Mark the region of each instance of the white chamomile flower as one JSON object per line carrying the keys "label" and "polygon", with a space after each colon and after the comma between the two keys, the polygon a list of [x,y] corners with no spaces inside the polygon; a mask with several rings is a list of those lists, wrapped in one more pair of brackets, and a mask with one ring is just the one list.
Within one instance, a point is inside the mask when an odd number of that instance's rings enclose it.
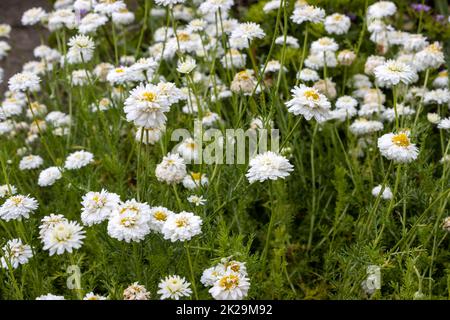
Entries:
{"label": "white chamomile flower", "polygon": [[184,159],[177,154],[173,153],[169,153],[168,155],[164,156],[162,161],[156,167],[155,174],[158,180],[165,182],[169,184],[176,184],[181,182],[186,175],[186,165]]}
{"label": "white chamomile flower", "polygon": [[324,20],[325,16],[325,11],[321,8],[310,5],[305,5],[303,6],[297,7],[294,11],[291,17],[292,21],[297,24],[301,24],[305,22],[318,23],[322,22]]}
{"label": "white chamomile flower", "polygon": [[150,232],[150,228],[149,224],[150,218],[150,206],[146,203],[142,203],[132,199],[121,204],[114,209],[109,218],[107,230],[110,236],[118,240],[127,242],[134,241],[139,242],[144,239],[146,235]]}
{"label": "white chamomile flower", "polygon": [[126,4],[121,0],[98,0],[98,2],[95,6],[93,11],[97,12],[110,16],[114,13],[124,9],[126,8]]}
{"label": "white chamomile flower", "polygon": [[249,165],[250,167],[246,175],[246,176],[250,183],[253,183],[257,181],[262,182],[269,179],[272,180],[276,180],[280,178],[284,179],[285,177],[289,176],[294,169],[293,165],[284,157],[271,151],[270,151],[260,154],[251,159]]}
{"label": "white chamomile flower", "polygon": [[188,297],[192,294],[192,290],[190,288],[190,283],[186,281],[186,279],[181,277],[177,275],[173,275],[165,278],[161,280],[161,281],[158,285],[159,290],[156,292],[161,295],[160,300],[169,299],[173,299],[178,300],[183,297]]}
{"label": "white chamomile flower", "polygon": [[385,134],[378,139],[378,147],[382,155],[388,159],[398,163],[408,163],[416,159],[418,155],[419,151],[415,144],[412,144],[409,138],[409,132],[405,131],[396,134],[392,133]]}
{"label": "white chamomile flower", "polygon": [[438,129],[449,130],[450,130],[450,117],[448,117],[440,120],[438,125]]}
{"label": "white chamomile flower", "polygon": [[79,169],[86,166],[94,161],[94,156],[92,153],[82,150],[81,151],[77,151],[71,154],[66,158],[64,168],[68,170],[74,170]]}
{"label": "white chamomile flower", "polygon": [[314,117],[316,121],[321,122],[326,121],[329,115],[329,111],[331,107],[331,104],[328,100],[326,96],[321,93],[316,89],[301,84],[300,86],[296,86],[291,90],[293,98],[285,103],[289,111],[295,115],[303,115],[305,119],[309,121]]}
{"label": "white chamomile flower", "polygon": [[183,74],[187,74],[191,73],[191,71],[195,69],[196,65],[196,60],[191,57],[187,57],[184,59],[179,61],[178,63],[177,70],[178,72]]}
{"label": "white chamomile flower", "polygon": [[265,33],[259,25],[255,23],[251,22],[248,22],[244,23],[240,23],[237,28],[233,30],[231,34],[230,39],[242,39],[246,41],[251,42],[252,40],[257,38],[260,39],[264,38],[265,34]]}
{"label": "white chamomile flower", "polygon": [[202,206],[206,204],[207,200],[203,198],[203,196],[192,195],[187,198],[188,202],[194,204],[196,206]]}
{"label": "white chamomile flower", "polygon": [[358,136],[369,134],[383,130],[383,123],[379,121],[375,120],[368,120],[364,118],[360,118],[358,119],[357,119],[351,124],[349,128],[352,133]]}
{"label": "white chamomile flower", "polygon": [[394,60],[389,60],[383,64],[378,66],[374,69],[374,73],[376,78],[379,82],[388,86],[394,86],[402,83],[407,85],[412,83],[416,78],[416,72],[408,65],[402,62]]}
{"label": "white chamomile flower", "polygon": [[389,1],[378,1],[368,7],[367,12],[367,16],[371,18],[378,19],[379,19],[391,16],[395,14],[397,10],[396,6],[393,2]]}
{"label": "white chamomile flower", "polygon": [[306,82],[311,81],[318,81],[320,78],[317,72],[317,71],[308,68],[304,68],[298,73],[297,78],[301,80]]}
{"label": "white chamomile flower", "polygon": [[82,223],[88,226],[91,226],[95,224],[98,224],[107,219],[120,203],[120,198],[117,194],[109,192],[103,189],[99,192],[89,192],[82,197],[82,208],[81,217]]}
{"label": "white chamomile flower", "polygon": [[150,216],[149,223],[150,229],[157,232],[161,232],[162,228],[164,224],[170,216],[174,215],[175,213],[164,207],[158,206],[156,207],[152,207],[150,210]]}
{"label": "white chamomile flower", "polygon": [[107,297],[101,295],[95,294],[93,293],[95,292],[91,292],[87,293],[83,299],[84,300],[107,300]]}
{"label": "white chamomile flower", "polygon": [[8,82],[9,86],[9,90],[10,90],[14,92],[37,91],[40,89],[40,79],[35,73],[27,72],[21,72],[23,73],[18,73],[14,75],[10,78]]}
{"label": "white chamomile flower", "polygon": [[183,142],[179,144],[177,148],[177,152],[182,156],[186,163],[191,163],[193,160],[194,162],[198,159],[200,150],[199,145],[191,138],[186,138]]}
{"label": "white chamomile flower", "polygon": [[10,185],[6,184],[0,186],[0,198],[3,198],[7,196],[11,196],[17,193],[17,189],[14,185]]}
{"label": "white chamomile flower", "polygon": [[170,103],[166,96],[162,94],[158,87],[152,84],[145,85],[141,84],[130,92],[130,96],[125,101],[125,105],[124,109],[128,121],[133,122],[136,126],[148,128],[160,127],[164,125],[167,119],[165,113],[170,110]]}
{"label": "white chamomile flower", "polygon": [[250,287],[250,283],[248,278],[232,271],[227,271],[217,280],[209,291],[213,298],[217,300],[241,300],[247,296],[248,291]]}
{"label": "white chamomile flower", "polygon": [[62,177],[61,169],[57,167],[53,166],[46,169],[40,172],[38,180],[38,185],[42,187],[50,186],[54,184],[57,180],[61,179]]}
{"label": "white chamomile flower", "polygon": [[77,222],[73,221],[63,221],[56,224],[46,232],[43,241],[44,245],[43,249],[49,251],[49,255],[51,256],[55,254],[60,255],[67,251],[67,252],[72,253],[73,249],[78,249],[82,246],[83,242],[82,240],[85,238],[85,232],[81,226]]}
{"label": "white chamomile flower", "polygon": [[28,263],[29,260],[33,255],[30,245],[23,244],[21,239],[12,239],[7,242],[5,246],[3,246],[0,261],[3,268],[7,269],[11,267],[15,269],[20,265]]}
{"label": "white chamomile flower", "polygon": [[22,25],[26,26],[29,25],[34,25],[38,23],[43,21],[47,16],[47,14],[43,8],[39,7],[36,7],[29,9],[23,13],[21,20]]}
{"label": "white chamomile flower", "polygon": [[135,282],[132,284],[124,290],[123,294],[124,300],[149,300],[150,298],[150,294],[145,287],[145,286],[139,284],[138,282]]}
{"label": "white chamomile flower", "polygon": [[335,34],[339,35],[346,34],[350,28],[351,24],[350,18],[345,15],[337,13],[335,13],[325,18],[324,26],[326,31],[331,34]]}
{"label": "white chamomile flower", "polygon": [[68,220],[62,215],[61,214],[57,215],[53,213],[47,216],[46,216],[41,219],[41,223],[39,227],[39,237],[42,241],[43,240],[47,232],[52,229],[55,225],[61,222],[67,222]]}
{"label": "white chamomile flower", "polygon": [[157,127],[153,128],[144,128],[140,127],[136,130],[135,139],[137,141],[140,143],[142,139],[142,144],[154,144],[160,140],[165,130],[165,126],[162,126],[158,128]]}
{"label": "white chamomile flower", "polygon": [[89,36],[83,35],[77,35],[70,38],[68,43],[69,49],[67,55],[67,60],[69,64],[82,63],[88,62],[92,59],[95,47],[94,41]]}
{"label": "white chamomile flower", "polygon": [[163,235],[165,240],[171,240],[171,242],[182,241],[190,240],[195,235],[201,234],[201,226],[203,222],[201,218],[195,215],[191,212],[182,211],[180,213],[169,216],[163,226],[161,231]]}
{"label": "white chamomile flower", "polygon": [[208,185],[208,179],[206,175],[207,174],[203,174],[196,172],[190,172],[184,177],[182,182],[184,187],[191,190],[194,189],[201,187],[204,187]]}
{"label": "white chamomile flower", "polygon": [[22,158],[19,164],[19,169],[22,170],[30,170],[39,168],[43,164],[43,160],[42,157],[35,155],[29,155]]}
{"label": "white chamomile flower", "polygon": [[444,53],[442,47],[438,42],[434,42],[434,43],[426,47],[417,53],[414,57],[414,64],[419,71],[421,71],[430,68],[435,69],[441,66],[445,61]]}
{"label": "white chamomile flower", "polygon": [[28,196],[20,195],[15,195],[8,198],[0,207],[0,219],[7,221],[12,220],[19,220],[23,218],[29,218],[29,215],[35,211],[38,207],[38,202],[33,198]]}
{"label": "white chamomile flower", "polygon": [[[381,195],[381,198],[385,200],[389,200],[392,199],[393,195],[391,189],[387,186],[385,186],[383,191]],[[377,185],[379,186],[374,187],[371,192],[374,197],[378,197],[380,194],[382,189],[382,185]]]}

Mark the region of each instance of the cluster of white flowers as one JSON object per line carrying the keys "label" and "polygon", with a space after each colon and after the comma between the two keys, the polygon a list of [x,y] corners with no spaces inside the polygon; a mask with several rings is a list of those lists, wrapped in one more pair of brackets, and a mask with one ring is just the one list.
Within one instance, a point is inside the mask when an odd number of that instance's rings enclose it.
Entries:
{"label": "cluster of white flowers", "polygon": [[205,287],[210,287],[209,292],[215,300],[241,300],[246,297],[250,288],[250,280],[249,280],[245,263],[224,258],[221,262],[214,266],[205,270],[200,280]]}

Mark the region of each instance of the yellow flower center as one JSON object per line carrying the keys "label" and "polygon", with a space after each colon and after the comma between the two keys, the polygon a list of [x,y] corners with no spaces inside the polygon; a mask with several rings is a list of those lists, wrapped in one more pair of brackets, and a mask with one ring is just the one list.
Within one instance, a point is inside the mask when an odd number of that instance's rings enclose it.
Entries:
{"label": "yellow flower center", "polygon": [[431,44],[428,48],[428,50],[434,53],[440,52],[441,50],[440,46],[436,43]]}
{"label": "yellow flower center", "polygon": [[115,71],[117,73],[124,73],[125,70],[122,68],[116,68]]}
{"label": "yellow flower center", "polygon": [[198,181],[201,179],[201,173],[192,172],[191,175],[193,179],[193,180]]}
{"label": "yellow flower center", "polygon": [[188,144],[187,147],[193,150],[195,149],[196,145],[194,142],[192,142]]}
{"label": "yellow flower center", "polygon": [[120,209],[120,214],[122,214],[127,211],[132,211],[137,212],[140,210],[135,206],[128,206]]}
{"label": "yellow flower center", "polygon": [[154,218],[159,221],[166,221],[167,216],[164,212],[160,211],[158,211],[154,213]]}
{"label": "yellow flower center", "polygon": [[314,90],[310,89],[312,90],[307,90],[304,92],[304,96],[308,99],[318,100],[320,98],[318,93]]}
{"label": "yellow flower center", "polygon": [[406,147],[410,145],[410,141],[406,133],[401,133],[392,137],[392,141],[395,145],[403,147]]}
{"label": "yellow flower center", "polygon": [[179,41],[183,41],[183,42],[191,40],[190,39],[190,35],[187,33],[181,32],[177,34],[177,37]]}
{"label": "yellow flower center", "polygon": [[124,217],[126,218],[121,218],[120,222],[121,224],[122,225],[127,227],[132,226],[135,224],[136,220],[135,218],[129,217]]}
{"label": "yellow flower center", "polygon": [[101,99],[99,103],[100,105],[105,107],[109,105],[109,100],[108,98],[105,98]]}
{"label": "yellow flower center", "polygon": [[187,219],[183,217],[184,218],[180,218],[176,220],[176,226],[179,228],[184,227],[188,225],[188,223]]}
{"label": "yellow flower center", "polygon": [[152,92],[147,91],[147,92],[142,93],[142,95],[143,99],[149,102],[154,102],[156,97],[156,94]]}
{"label": "yellow flower center", "polygon": [[249,73],[248,75],[247,71],[243,70],[245,71],[242,71],[237,74],[237,78],[240,80],[249,80],[250,78]]}
{"label": "yellow flower center", "polygon": [[239,284],[239,280],[238,276],[234,275],[229,275],[222,277],[220,281],[219,280],[219,285],[226,290],[229,290],[235,287]]}
{"label": "yellow flower center", "polygon": [[397,65],[393,64],[392,64],[388,66],[388,69],[393,72],[401,72],[403,71],[401,67]]}
{"label": "yellow flower center", "polygon": [[22,198],[17,196],[13,197],[12,196],[11,200],[16,206],[20,204],[22,202]]}

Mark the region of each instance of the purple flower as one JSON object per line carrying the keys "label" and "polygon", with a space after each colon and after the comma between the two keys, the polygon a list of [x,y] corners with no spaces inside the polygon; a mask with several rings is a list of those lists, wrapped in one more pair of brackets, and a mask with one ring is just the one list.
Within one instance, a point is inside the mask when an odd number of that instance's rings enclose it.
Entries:
{"label": "purple flower", "polygon": [[413,3],[415,4],[411,4],[412,9],[414,9],[414,10],[419,12],[421,11],[425,12],[429,12],[431,9],[431,7],[427,5],[419,3]]}
{"label": "purple flower", "polygon": [[439,15],[441,14],[437,15],[433,18],[438,22],[443,22],[445,20],[445,16],[443,15]]}

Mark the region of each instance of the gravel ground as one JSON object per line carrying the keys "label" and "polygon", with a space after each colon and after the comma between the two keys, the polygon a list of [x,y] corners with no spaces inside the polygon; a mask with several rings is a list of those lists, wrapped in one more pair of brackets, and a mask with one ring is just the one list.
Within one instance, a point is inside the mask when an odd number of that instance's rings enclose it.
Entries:
{"label": "gravel ground", "polygon": [[41,43],[41,37],[47,36],[45,31],[43,28],[41,33],[37,32],[35,27],[23,27],[20,22],[23,12],[32,7],[43,7],[47,12],[50,7],[48,0],[0,0],[0,23],[6,23],[12,25],[12,30],[10,35],[10,39],[6,39],[11,46],[11,50],[6,58],[0,61],[0,66],[5,70],[4,81],[0,86],[0,93],[7,89],[7,80],[14,74],[20,71],[23,64],[28,61],[34,60],[32,50]]}

